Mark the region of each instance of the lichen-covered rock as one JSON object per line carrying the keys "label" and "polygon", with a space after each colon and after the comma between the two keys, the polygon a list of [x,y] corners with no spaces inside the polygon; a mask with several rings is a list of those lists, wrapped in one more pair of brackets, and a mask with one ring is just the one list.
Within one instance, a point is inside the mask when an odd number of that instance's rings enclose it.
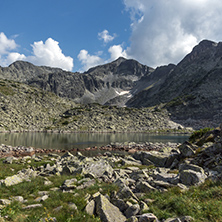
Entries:
{"label": "lichen-covered rock", "polygon": [[96,196],[96,210],[97,216],[98,214],[101,220],[101,221],[106,222],[124,222],[126,221],[126,217],[120,212],[119,208],[118,208],[111,203],[110,202],[106,197],[100,194],[97,198]]}
{"label": "lichen-covered rock", "polygon": [[89,174],[89,173],[95,176],[95,178],[98,178],[103,176],[103,174],[112,175],[113,171],[113,169],[107,161],[100,159],[102,160],[95,161],[91,161],[87,162],[87,164],[81,167],[83,168],[82,174]]}
{"label": "lichen-covered rock", "polygon": [[68,179],[64,181],[63,185],[61,187],[62,190],[66,190],[75,189],[77,187],[76,182],[77,184],[77,179],[75,178],[71,178],[73,179]]}
{"label": "lichen-covered rock", "polygon": [[96,201],[92,200],[86,205],[85,210],[87,213],[87,214],[92,215],[94,215],[95,211],[95,202]]}
{"label": "lichen-covered rock", "polygon": [[3,179],[3,184],[6,186],[10,186],[18,184],[22,182],[23,180],[20,176],[16,175],[11,176],[7,177],[4,181]]}
{"label": "lichen-covered rock", "polygon": [[11,201],[7,199],[0,199],[0,205],[10,205],[12,201]]}

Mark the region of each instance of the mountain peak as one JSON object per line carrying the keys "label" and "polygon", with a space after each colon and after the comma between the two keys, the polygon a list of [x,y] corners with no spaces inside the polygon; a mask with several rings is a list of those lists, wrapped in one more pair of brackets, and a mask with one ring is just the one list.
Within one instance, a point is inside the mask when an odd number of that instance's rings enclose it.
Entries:
{"label": "mountain peak", "polygon": [[199,47],[203,47],[208,48],[214,46],[218,45],[217,44],[217,43],[206,39],[204,40],[203,40],[196,46]]}

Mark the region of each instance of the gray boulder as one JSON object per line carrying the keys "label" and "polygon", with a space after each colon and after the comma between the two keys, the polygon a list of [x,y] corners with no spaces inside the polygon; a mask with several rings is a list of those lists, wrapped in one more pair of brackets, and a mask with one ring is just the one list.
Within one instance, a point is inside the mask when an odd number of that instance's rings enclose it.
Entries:
{"label": "gray boulder", "polygon": [[190,164],[181,164],[179,168],[179,181],[183,184],[188,185],[186,186],[198,185],[205,182],[206,176],[204,172],[203,168],[200,167],[196,165]]}
{"label": "gray boulder", "polygon": [[190,143],[186,141],[187,142],[184,142],[181,146],[180,144],[179,149],[180,151],[182,156],[185,157],[190,157],[194,155],[195,154],[195,150],[193,145]]}
{"label": "gray boulder", "polygon": [[136,188],[137,189],[141,192],[147,193],[146,192],[157,190],[148,183],[143,181],[141,181],[137,183]]}
{"label": "gray boulder", "polygon": [[92,216],[93,214],[94,216],[95,210],[95,202],[96,201],[92,200],[86,205],[85,210],[88,214]]}
{"label": "gray boulder", "polygon": [[146,152],[142,151],[143,152],[138,152],[132,156],[136,159],[140,160],[144,165],[148,163],[149,166],[150,164],[151,163],[156,166],[164,167],[168,159],[169,155],[169,154],[159,152],[155,151]]}
{"label": "gray boulder", "polygon": [[179,177],[180,182],[185,185],[189,186],[196,185],[200,185],[200,184],[205,182],[205,180],[206,176],[203,174],[202,173],[191,170],[184,170],[180,172]]}
{"label": "gray boulder", "polygon": [[132,216],[134,216],[138,214],[140,210],[140,208],[139,204],[135,204],[130,206],[129,206],[125,212],[126,217],[129,218]]}
{"label": "gray boulder", "polygon": [[110,202],[106,197],[100,194],[95,200],[96,202],[96,212],[99,216],[101,220],[101,221],[106,222],[124,222],[126,221],[126,217],[122,214],[118,208],[111,203]]}

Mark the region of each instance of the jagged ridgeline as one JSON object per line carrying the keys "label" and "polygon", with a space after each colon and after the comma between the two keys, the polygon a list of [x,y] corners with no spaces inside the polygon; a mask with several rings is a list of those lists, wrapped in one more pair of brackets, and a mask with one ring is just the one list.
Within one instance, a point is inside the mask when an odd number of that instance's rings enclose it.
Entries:
{"label": "jagged ridgeline", "polygon": [[[61,69],[34,65],[23,61],[18,61],[5,68],[0,67],[0,78],[23,83],[27,85],[36,87],[45,91],[55,93],[58,97],[62,98],[70,104],[87,104],[98,103],[104,105],[139,108],[144,107],[156,107],[155,111],[169,112],[172,120],[178,123],[196,128],[208,126],[217,126],[222,120],[221,109],[222,111],[222,94],[221,85],[222,79],[221,75],[222,69],[222,43],[216,43],[208,40],[204,40],[197,45],[178,65],[171,64],[154,69],[131,59],[120,58],[110,63],[92,68],[83,73],[78,73],[68,72]],[[54,123],[58,123],[57,117]],[[74,122],[79,122],[75,119]],[[111,117],[112,120],[116,118]]]}

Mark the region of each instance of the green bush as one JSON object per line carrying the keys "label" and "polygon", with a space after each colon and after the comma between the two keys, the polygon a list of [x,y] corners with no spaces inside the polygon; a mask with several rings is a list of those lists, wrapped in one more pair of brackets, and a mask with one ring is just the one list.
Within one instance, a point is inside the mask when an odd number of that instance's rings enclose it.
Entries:
{"label": "green bush", "polygon": [[201,129],[193,132],[191,136],[190,135],[189,140],[192,144],[193,143],[200,139],[203,135],[209,131],[214,130],[211,128],[207,127],[202,129]]}

